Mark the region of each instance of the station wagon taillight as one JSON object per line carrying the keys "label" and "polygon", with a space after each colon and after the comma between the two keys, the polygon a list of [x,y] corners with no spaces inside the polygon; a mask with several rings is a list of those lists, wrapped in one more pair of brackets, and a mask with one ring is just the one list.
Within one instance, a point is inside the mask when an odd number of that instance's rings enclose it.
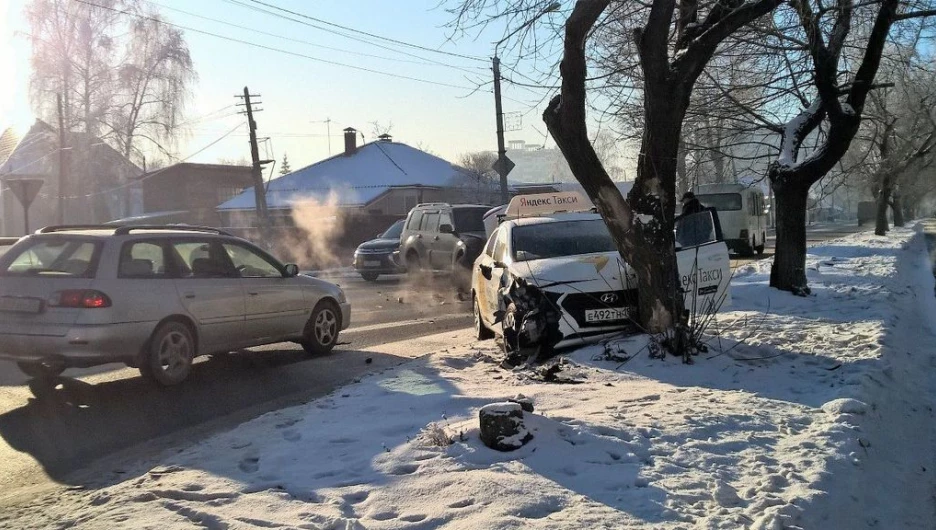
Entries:
{"label": "station wagon taillight", "polygon": [[111,299],[104,293],[96,290],[80,289],[78,290],[67,290],[59,291],[53,294],[49,301],[49,305],[54,307],[77,308],[106,308],[112,305]]}

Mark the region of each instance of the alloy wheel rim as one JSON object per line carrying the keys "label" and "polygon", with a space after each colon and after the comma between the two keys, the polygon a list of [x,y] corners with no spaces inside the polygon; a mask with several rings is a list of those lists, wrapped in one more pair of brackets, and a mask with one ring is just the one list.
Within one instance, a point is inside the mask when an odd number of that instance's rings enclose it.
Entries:
{"label": "alloy wheel rim", "polygon": [[177,331],[172,331],[163,337],[160,343],[158,358],[162,370],[166,375],[174,376],[184,373],[190,363],[192,357],[191,353],[192,351],[190,342],[184,333]]}
{"label": "alloy wheel rim", "polygon": [[316,340],[322,345],[328,345],[337,337],[337,319],[334,313],[331,309],[324,309],[318,313],[315,323],[314,328]]}

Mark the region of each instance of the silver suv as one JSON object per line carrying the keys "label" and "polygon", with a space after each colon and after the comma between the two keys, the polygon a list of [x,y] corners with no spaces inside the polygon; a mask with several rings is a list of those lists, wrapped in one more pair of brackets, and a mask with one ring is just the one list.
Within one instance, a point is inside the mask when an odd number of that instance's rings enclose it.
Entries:
{"label": "silver suv", "polygon": [[55,376],[68,367],[85,367],[121,361],[164,386],[181,383],[188,375],[196,356],[286,341],[299,342],[308,353],[326,353],[335,346],[339,332],[350,325],[350,306],[340,286],[298,273],[298,266],[283,264],[249,242],[215,229],[185,226],[67,226],[46,228],[22,239],[0,257],[0,359],[14,360],[28,376]]}

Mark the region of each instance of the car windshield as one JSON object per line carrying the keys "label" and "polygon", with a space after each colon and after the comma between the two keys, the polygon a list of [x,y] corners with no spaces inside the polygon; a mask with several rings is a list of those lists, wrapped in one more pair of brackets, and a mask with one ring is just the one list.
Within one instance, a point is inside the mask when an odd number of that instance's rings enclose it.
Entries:
{"label": "car windshield", "polygon": [[0,275],[7,276],[35,276],[39,275],[52,276],[90,277],[101,243],[82,240],[56,238],[50,239],[33,240],[21,247],[12,249],[4,254],[0,261]]}
{"label": "car windshield", "polygon": [[594,220],[568,221],[534,224],[514,227],[512,233],[513,258],[517,261],[521,261],[614,251],[616,248],[604,222],[598,218]]}
{"label": "car windshield", "polygon": [[454,208],[453,213],[455,230],[461,232],[485,232],[483,217],[488,208]]}
{"label": "car windshield", "polygon": [[706,207],[713,207],[719,211],[734,211],[742,209],[742,198],[740,194],[736,193],[719,193],[715,194],[705,194],[697,195],[697,199]]}
{"label": "car windshield", "polygon": [[400,239],[405,221],[401,220],[396,222],[387,229],[380,237],[382,239]]}

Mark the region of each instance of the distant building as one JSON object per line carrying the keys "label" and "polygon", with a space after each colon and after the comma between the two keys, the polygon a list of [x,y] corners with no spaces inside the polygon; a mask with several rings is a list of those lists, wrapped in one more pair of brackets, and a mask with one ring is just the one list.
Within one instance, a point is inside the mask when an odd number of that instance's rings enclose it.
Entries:
{"label": "distant building", "polygon": [[59,195],[64,197],[65,220],[69,223],[100,223],[139,212],[140,207],[133,190],[134,179],[141,173],[141,169],[101,139],[78,132],[67,132],[64,156],[66,162],[65,181],[62,194],[58,191],[60,142],[58,131],[43,121],[37,120],[22,137],[10,128],[0,134],[0,226],[2,234],[10,236],[22,235],[24,231],[22,207],[5,182],[14,179],[40,179],[44,182],[29,211],[30,229],[57,223]]}
{"label": "distant building", "polygon": [[[331,204],[344,209],[385,216],[404,216],[416,203],[439,201],[458,200],[473,177],[471,172],[433,155],[394,140],[386,134],[377,141],[356,146],[357,130],[348,127],[345,131],[345,149],[342,153],[297,170],[269,182],[266,193],[268,207],[272,215],[288,218],[293,205],[298,202],[311,200]],[[244,222],[255,223],[248,215],[255,210],[255,193],[251,188],[217,207],[220,211]]]}
{"label": "distant building", "polygon": [[[347,235],[354,240],[358,230],[368,237],[372,237],[377,229],[405,216],[413,206],[422,202],[459,202],[470,200],[473,182],[477,177],[471,172],[433,155],[405,144],[393,141],[388,134],[375,141],[358,146],[356,142],[358,133],[354,128],[344,130],[345,148],[343,152],[270,181],[266,193],[268,209],[279,226],[292,224],[291,213],[295,205],[310,201],[335,207],[345,215],[353,215],[356,219],[354,223],[346,223],[352,232]],[[247,228],[256,225],[254,188],[248,188],[232,199],[217,207],[229,228]]]}
{"label": "distant building", "polygon": [[[379,234],[395,221],[404,218],[416,204],[426,202],[478,202],[483,178],[470,171],[424,151],[395,141],[388,135],[383,135],[376,141],[357,146],[358,132],[352,127],[344,130],[344,152],[271,180],[267,185],[266,196],[269,211],[275,225],[275,237],[280,241],[302,241],[309,230],[308,210],[324,206],[312,224],[324,224],[339,221],[340,233],[330,231],[329,251],[344,261],[358,244]],[[254,191],[252,187],[218,206],[225,227],[230,231],[252,239],[258,238]],[[314,266],[315,258],[297,257],[298,261]],[[295,227],[294,213],[301,217],[303,230]]]}
{"label": "distant building", "polygon": [[140,224],[181,223],[208,226],[219,226],[224,223],[216,206],[231,199],[253,184],[251,166],[243,166],[219,164],[180,163],[143,174],[138,179],[142,194],[143,209],[141,214],[116,221],[123,224]]}

